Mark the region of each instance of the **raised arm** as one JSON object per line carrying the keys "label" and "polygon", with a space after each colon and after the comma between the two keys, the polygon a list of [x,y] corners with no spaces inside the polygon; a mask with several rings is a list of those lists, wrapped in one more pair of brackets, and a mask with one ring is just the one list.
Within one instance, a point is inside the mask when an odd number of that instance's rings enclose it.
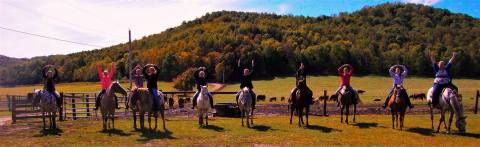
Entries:
{"label": "raised arm", "polygon": [[199,74],[201,70],[202,72],[202,68],[201,67],[194,72],[194,78],[197,79],[195,80],[200,79]]}
{"label": "raised arm", "polygon": [[148,78],[149,77],[147,73],[147,70],[150,66],[150,64],[148,64],[144,66],[142,70],[142,72],[145,78],[146,76]]}
{"label": "raised arm", "polygon": [[100,64],[99,65],[98,63],[97,68],[98,75],[101,79],[102,75],[102,68]]}
{"label": "raised arm", "polygon": [[109,77],[113,77],[114,74],[116,70],[115,68],[115,64],[113,63],[111,63],[110,68],[110,70]]}
{"label": "raised arm", "polygon": [[406,77],[408,73],[408,68],[407,70],[406,66],[402,65],[399,66],[403,69],[402,76],[402,77]]}
{"label": "raised arm", "polygon": [[345,64],[341,66],[337,69],[338,74],[341,75],[343,74],[343,69],[345,66]]}
{"label": "raised arm", "polygon": [[430,53],[430,59],[432,63],[432,64],[436,64],[435,55],[434,54],[430,52],[429,55]]}
{"label": "raised arm", "polygon": [[395,69],[398,65],[393,65],[395,66],[391,66],[389,70],[390,77],[391,75],[393,77],[395,73],[394,71]]}
{"label": "raised arm", "polygon": [[455,61],[457,54],[458,53],[454,52],[452,54],[451,60],[450,58],[449,63],[452,63],[452,65]]}
{"label": "raised arm", "polygon": [[47,66],[43,67],[42,72],[42,76],[45,80],[47,77],[47,75],[46,74],[49,68],[48,64]]}
{"label": "raised arm", "polygon": [[346,64],[346,65],[349,69],[349,73],[347,74],[352,75],[354,70],[352,66],[350,64]]}
{"label": "raised arm", "polygon": [[249,75],[252,75],[253,74],[255,70],[254,71],[255,64],[253,59],[251,62],[252,69],[251,67],[251,69]]}
{"label": "raised arm", "polygon": [[52,79],[56,79],[58,76],[58,70],[56,68],[52,68],[54,69],[54,75]]}

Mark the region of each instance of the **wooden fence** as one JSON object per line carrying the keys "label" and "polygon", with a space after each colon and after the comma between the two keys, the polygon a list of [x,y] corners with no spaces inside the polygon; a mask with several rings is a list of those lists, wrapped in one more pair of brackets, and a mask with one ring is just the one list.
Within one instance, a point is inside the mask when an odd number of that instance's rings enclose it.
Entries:
{"label": "wooden fence", "polygon": [[476,100],[475,101],[474,114],[477,114],[478,106],[478,101],[480,97],[480,90],[477,90],[476,95],[476,99],[475,97]]}
{"label": "wooden fence", "polygon": [[41,116],[39,108],[32,105],[33,95],[34,94],[30,93],[26,96],[22,95],[7,95],[7,98],[10,103],[10,106],[12,118],[12,123],[16,123],[17,121],[18,120],[32,118],[40,118]]}
{"label": "wooden fence", "polygon": [[[95,117],[99,116],[100,111],[100,107],[97,111],[95,109],[94,111],[95,105],[95,99],[98,94],[99,93],[91,92],[78,92],[74,93],[62,93],[61,96],[63,100],[63,118],[66,119],[71,119],[75,120],[79,118],[86,118]],[[125,108],[126,98],[127,97],[122,96],[118,96],[118,101],[120,109],[116,109],[116,113],[119,113],[116,115],[124,115],[129,111]]]}

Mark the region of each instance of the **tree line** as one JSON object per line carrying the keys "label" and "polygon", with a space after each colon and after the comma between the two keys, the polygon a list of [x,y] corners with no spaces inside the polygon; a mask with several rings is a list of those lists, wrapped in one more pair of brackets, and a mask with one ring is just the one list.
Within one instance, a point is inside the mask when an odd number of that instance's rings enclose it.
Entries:
{"label": "tree line", "polygon": [[[212,81],[236,81],[238,76],[235,70],[236,60],[242,59],[244,65],[249,65],[249,61],[254,59],[256,63],[256,78],[270,78],[274,76],[292,75],[298,67],[298,63],[303,62],[311,74],[336,74],[336,68],[342,64],[349,63],[355,67],[355,75],[387,75],[388,67],[395,64],[405,64],[409,69],[411,75],[426,76],[433,76],[431,64],[426,56],[430,51],[445,60],[449,59],[453,51],[459,52],[457,63],[453,67],[454,76],[473,77],[480,76],[480,20],[467,15],[449,12],[448,10],[413,4],[387,3],[376,6],[366,7],[352,13],[342,13],[332,16],[309,17],[263,13],[223,11],[209,13],[192,21],[184,22],[179,26],[168,29],[161,33],[143,37],[132,42],[134,66],[138,64],[154,63],[160,66],[160,80],[170,81],[175,80],[180,81],[177,76],[188,78],[183,72],[191,73],[193,67],[206,66]],[[59,68],[61,82],[90,81],[98,81],[96,69],[97,64],[107,65],[112,62],[116,63],[117,72],[115,79],[128,78],[128,44],[120,44],[107,48],[64,55],[37,57],[14,64],[8,64],[0,67],[0,84],[7,85],[40,83],[42,79],[40,75],[41,68],[47,64],[54,64]]]}

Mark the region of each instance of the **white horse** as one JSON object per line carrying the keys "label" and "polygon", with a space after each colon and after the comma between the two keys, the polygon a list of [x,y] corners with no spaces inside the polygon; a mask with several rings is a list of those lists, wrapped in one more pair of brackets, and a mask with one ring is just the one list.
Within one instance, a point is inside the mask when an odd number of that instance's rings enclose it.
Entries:
{"label": "white horse", "polygon": [[57,109],[58,111],[56,99],[54,95],[45,90],[34,90],[34,93],[33,106],[39,106],[42,114],[43,124],[43,130],[47,129],[46,128],[46,127],[45,117],[48,117],[50,122],[50,129],[56,129],[56,124],[55,120],[56,116]]}
{"label": "white horse", "polygon": [[238,103],[241,114],[242,124],[243,127],[244,125],[244,117],[246,117],[247,126],[250,127],[250,124],[253,125],[253,121],[252,116],[253,118],[253,113],[250,113],[253,111],[252,106],[252,100],[249,88],[248,87],[244,87],[241,91],[238,99]]}
{"label": "white horse", "polygon": [[[453,118],[454,113],[455,113],[456,119],[456,126],[462,134],[463,133],[464,133],[466,128],[466,124],[463,107],[461,100],[457,95],[456,91],[449,87],[446,87],[441,93],[440,97],[438,101],[438,105],[434,106],[432,106],[432,98],[433,92],[431,87],[428,92],[427,99],[429,105],[431,117],[431,124],[432,130],[434,130],[433,121],[433,108],[436,108],[440,110],[440,114],[441,116],[439,124],[436,131],[438,134],[440,127],[441,123],[443,122],[447,131],[447,133],[450,133],[452,120]],[[448,127],[445,121],[445,113],[447,112],[450,111],[450,115]]]}
{"label": "white horse", "polygon": [[201,126],[205,123],[203,123],[203,119],[205,116],[206,126],[208,126],[208,112],[210,108],[210,101],[209,99],[207,86],[201,86],[201,90],[199,95],[197,99],[197,114],[199,118],[199,123]]}

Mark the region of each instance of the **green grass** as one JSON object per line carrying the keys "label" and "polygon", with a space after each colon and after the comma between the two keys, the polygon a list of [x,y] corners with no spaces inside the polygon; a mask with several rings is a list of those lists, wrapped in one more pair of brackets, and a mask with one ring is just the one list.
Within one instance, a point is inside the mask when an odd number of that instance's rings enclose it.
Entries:
{"label": "green grass", "polygon": [[[352,85],[355,89],[359,89],[367,91],[361,98],[364,104],[379,104],[383,102],[374,102],[373,100],[377,98],[384,99],[392,83],[390,77],[372,76],[364,76],[362,77],[352,77]],[[288,97],[289,94],[295,83],[294,77],[277,77],[272,80],[257,80],[253,82],[255,88],[254,89],[257,94],[265,94],[267,98],[274,97]],[[309,87],[313,90],[315,97],[323,95],[323,90],[327,90],[329,96],[338,88],[339,82],[339,78],[336,76],[311,76],[307,79]],[[459,88],[464,100],[464,104],[468,106],[473,106],[475,93],[480,87],[480,80],[468,79],[455,79],[454,82]],[[97,91],[101,88],[98,82],[82,82],[78,83],[66,83],[58,84],[57,87],[58,91],[73,92],[88,92]],[[405,86],[410,94],[413,93],[426,93],[428,89],[432,86],[433,80],[432,78],[426,78],[408,77],[405,82]],[[8,88],[4,87],[0,87],[0,95],[13,94],[24,94],[30,92],[34,89],[42,88],[41,85],[33,85],[29,86],[20,86]],[[235,99],[233,95],[217,95],[215,98],[215,102],[234,102]],[[158,82],[159,88],[165,91],[169,91],[173,90],[173,84],[168,82]],[[237,91],[239,88],[239,84],[228,84],[222,91]],[[128,87],[128,83],[122,82],[123,87]],[[423,101],[416,101],[413,103],[426,103]]]}
{"label": "green grass", "polygon": [[[13,127],[9,127],[0,134],[0,145],[5,146],[19,145],[24,146],[66,146],[130,146],[142,144],[151,144],[157,146],[225,145],[236,146],[250,146],[254,144],[290,146],[343,145],[370,146],[399,146],[477,146],[480,142],[480,126],[476,125],[480,123],[480,117],[476,115],[469,115],[467,133],[463,135],[457,134],[445,134],[443,129],[441,133],[431,133],[429,117],[425,115],[407,115],[404,131],[391,129],[391,120],[389,115],[361,115],[357,117],[357,122],[349,125],[339,123],[339,116],[322,117],[314,116],[310,118],[311,128],[301,128],[294,124],[290,126],[287,116],[261,116],[255,119],[255,128],[241,127],[239,118],[215,118],[209,122],[211,126],[204,128],[198,127],[197,119],[181,117],[168,118],[167,125],[169,132],[160,129],[156,132],[139,132],[132,129],[132,121],[127,119],[116,120],[117,130],[110,135],[101,131],[101,121],[81,120],[60,122],[59,125],[62,131],[59,136],[53,135],[43,136],[38,123],[20,123]],[[14,129],[34,125],[34,128],[11,132]]]}

